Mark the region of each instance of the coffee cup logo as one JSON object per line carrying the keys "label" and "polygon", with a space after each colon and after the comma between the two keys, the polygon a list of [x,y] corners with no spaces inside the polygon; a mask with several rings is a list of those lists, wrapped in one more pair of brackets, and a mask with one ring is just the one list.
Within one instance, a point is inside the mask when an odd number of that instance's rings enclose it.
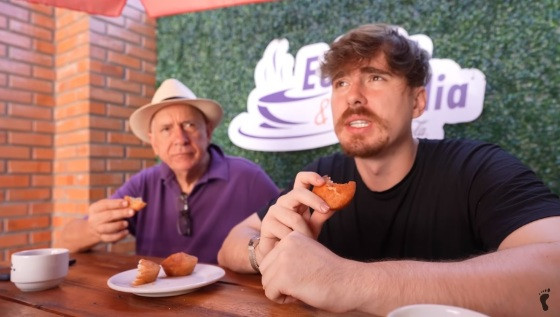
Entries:
{"label": "coffee cup logo", "polygon": [[[331,93],[330,82],[321,78],[319,66],[324,53],[330,47],[325,43],[317,43],[304,46],[298,52],[295,58],[288,52],[289,44],[287,39],[274,39],[269,44],[255,68],[255,87],[248,96],[247,111],[236,116],[229,125],[228,133],[231,141],[241,148],[260,151],[292,151],[312,149],[334,144],[339,142],[334,133],[330,99]],[[426,110],[423,115],[413,121],[412,128],[415,137],[439,139],[444,138],[443,125],[473,121],[482,113],[485,84],[484,74],[476,69],[463,69],[454,61],[447,59],[431,59],[432,77],[427,86],[428,97]],[[404,29],[398,29],[402,34],[415,41],[432,56],[433,44],[428,36],[421,34],[409,36]]]}
{"label": "coffee cup logo", "polygon": [[330,82],[322,81],[319,70],[320,59],[328,48],[327,43],[318,43],[306,46],[300,49],[295,59],[292,55],[288,53],[289,44],[286,39],[275,39],[269,43],[255,69],[255,88],[249,95],[247,103],[247,112],[241,114],[234,118],[229,127],[229,136],[233,143],[245,149],[264,151],[293,151],[314,148],[334,144],[338,141],[334,135],[332,117],[330,106]]}

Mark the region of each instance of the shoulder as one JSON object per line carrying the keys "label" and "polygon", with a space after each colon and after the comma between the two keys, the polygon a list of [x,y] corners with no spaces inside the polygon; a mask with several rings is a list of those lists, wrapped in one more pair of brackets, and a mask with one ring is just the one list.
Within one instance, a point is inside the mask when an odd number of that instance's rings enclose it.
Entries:
{"label": "shoulder", "polygon": [[499,146],[495,144],[490,143],[481,141],[464,139],[447,139],[437,140],[421,139],[419,145],[420,143],[420,148],[427,151],[439,153],[443,152],[447,154],[457,154],[473,152],[483,152],[501,150]]}
{"label": "shoulder", "polygon": [[258,171],[262,170],[262,167],[256,163],[248,159],[243,157],[225,154],[221,148],[215,144],[211,144],[210,148],[210,152],[213,159],[220,163],[224,163],[228,165],[230,169],[245,171],[249,170]]}
{"label": "shoulder", "polygon": [[[274,182],[261,166],[246,158],[235,156],[220,154],[219,161],[220,167],[213,171],[215,177],[224,181],[215,183],[231,188],[235,188],[235,194],[236,198],[243,197],[242,193],[246,191],[249,195],[254,195],[260,197],[275,197],[278,193],[278,189]],[[219,178],[216,173],[221,171]]]}
{"label": "shoulder", "polygon": [[495,144],[484,142],[468,140],[431,140],[423,141],[423,145],[419,150],[419,164],[424,173],[439,177],[434,178],[441,179],[454,180],[456,184],[460,184],[470,192],[482,196],[489,192],[495,192],[499,190],[509,192],[519,192],[521,187],[531,191],[537,188],[545,190],[545,186],[530,167],[513,155]]}
{"label": "shoulder", "polygon": [[227,166],[227,175],[229,175],[227,178],[231,181],[241,182],[248,183],[246,182],[252,183],[256,185],[261,184],[264,182],[269,183],[273,183],[269,176],[264,170],[261,166],[248,159],[241,157],[226,155],[222,159],[222,166]]}
{"label": "shoulder", "polygon": [[213,161],[219,166],[227,165],[230,171],[258,171],[262,170],[261,166],[248,159],[242,157],[230,155],[226,155],[219,146],[211,143],[209,150]]}
{"label": "shoulder", "polygon": [[224,159],[231,168],[245,170],[262,170],[261,166],[250,160],[242,157],[227,155],[225,155],[223,159]]}
{"label": "shoulder", "polygon": [[131,177],[131,180],[143,181],[162,178],[162,173],[166,172],[165,171],[165,167],[164,164],[160,163],[154,165],[144,169],[140,171]]}
{"label": "shoulder", "polygon": [[519,160],[496,144],[474,140],[460,139],[426,140],[427,139],[420,140],[418,154],[419,158],[431,164],[436,162],[445,163],[452,165],[474,164],[475,165],[495,162],[500,161],[506,161],[519,163]]}
{"label": "shoulder", "polygon": [[111,197],[122,197],[125,195],[137,196],[141,196],[145,189],[153,188],[157,184],[162,183],[158,181],[162,178],[162,173],[165,169],[165,166],[161,163],[152,166],[144,169],[135,174],[128,179]]}
{"label": "shoulder", "polygon": [[131,187],[137,190],[143,188],[150,188],[156,185],[161,183],[161,180],[170,177],[174,175],[167,165],[161,163],[152,166],[144,169],[135,174],[127,181],[123,187]]}

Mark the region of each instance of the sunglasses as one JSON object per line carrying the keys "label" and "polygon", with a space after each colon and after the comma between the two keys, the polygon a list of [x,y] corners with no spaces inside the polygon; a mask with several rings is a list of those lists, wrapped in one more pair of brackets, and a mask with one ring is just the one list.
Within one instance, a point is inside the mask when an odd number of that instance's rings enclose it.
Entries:
{"label": "sunglasses", "polygon": [[185,236],[192,236],[192,220],[190,210],[188,206],[187,199],[187,195],[182,193],[179,197],[178,201],[179,213],[177,223],[177,229],[179,234]]}

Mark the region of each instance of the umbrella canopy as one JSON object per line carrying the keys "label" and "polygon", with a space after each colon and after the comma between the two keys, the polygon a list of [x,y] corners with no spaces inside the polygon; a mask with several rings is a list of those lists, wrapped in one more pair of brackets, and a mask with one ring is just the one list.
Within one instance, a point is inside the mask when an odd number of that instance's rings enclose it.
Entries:
{"label": "umbrella canopy", "polygon": [[[239,5],[265,2],[276,1],[274,0],[183,0],[140,0],[145,8],[147,15],[152,18],[198,11],[207,10]],[[95,15],[116,16],[120,16],[127,0],[25,0],[29,2],[36,3],[85,12]]]}

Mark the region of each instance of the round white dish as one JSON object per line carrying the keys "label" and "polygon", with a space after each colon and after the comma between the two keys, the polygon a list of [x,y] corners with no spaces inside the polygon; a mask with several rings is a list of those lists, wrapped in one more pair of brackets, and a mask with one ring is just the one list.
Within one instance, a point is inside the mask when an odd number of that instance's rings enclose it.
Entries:
{"label": "round white dish", "polygon": [[174,296],[190,292],[202,287],[213,283],[217,281],[225,275],[225,271],[218,266],[206,264],[197,264],[192,274],[187,276],[175,277],[167,277],[162,269],[160,271],[158,277],[154,282],[136,286],[132,286],[132,282],[135,278],[137,274],[137,269],[133,269],[116,274],[107,280],[107,284],[110,288],[118,291],[132,293],[140,296],[153,297],[161,297]]}
{"label": "round white dish", "polygon": [[443,305],[429,304],[417,304],[415,305],[411,305],[400,307],[390,312],[387,317],[452,317],[490,317],[486,315],[472,310],[454,306]]}
{"label": "round white dish", "polygon": [[69,262],[69,250],[62,248],[41,248],[16,252],[11,255],[11,266],[10,279],[20,290],[25,292],[40,291],[58,286],[64,279],[68,272]]}

